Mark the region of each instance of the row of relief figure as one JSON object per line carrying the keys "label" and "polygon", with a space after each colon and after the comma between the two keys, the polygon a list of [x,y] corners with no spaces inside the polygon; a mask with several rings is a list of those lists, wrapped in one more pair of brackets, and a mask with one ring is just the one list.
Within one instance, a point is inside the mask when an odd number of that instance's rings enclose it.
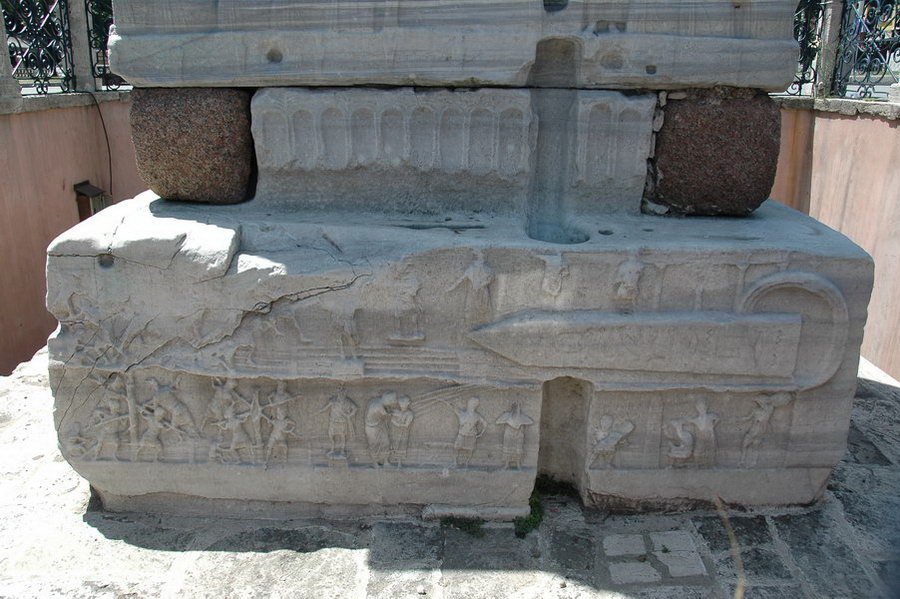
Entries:
{"label": "row of relief figure", "polygon": [[[689,418],[674,418],[663,422],[662,431],[669,443],[666,452],[670,465],[677,468],[684,467],[710,468],[715,466],[718,446],[716,428],[721,419],[717,413],[710,411],[706,400],[698,399],[695,405],[696,415]],[[741,441],[741,466],[756,466],[757,454],[764,435],[768,432],[775,409],[786,406],[796,398],[791,393],[779,393],[755,398],[751,413],[737,420],[737,424],[748,424]],[[595,467],[603,469],[612,467],[616,452],[628,444],[629,438],[636,428],[631,420],[616,418],[608,413],[600,417],[599,427],[594,427],[592,432],[590,457],[586,465],[588,470]]]}
{"label": "row of relief figure", "polygon": [[[276,390],[263,400],[258,390],[249,398],[239,391],[234,379],[213,379],[214,392],[199,427],[190,409],[178,396],[177,386],[164,384],[153,378],[148,379],[151,389],[150,398],[138,404],[127,394],[124,376],[116,374],[106,383],[106,396],[93,410],[86,424],[74,423],[68,431],[69,455],[83,460],[148,461],[196,461],[197,446],[208,444],[206,460],[226,464],[269,464],[273,457],[287,463],[290,438],[301,439],[296,422],[288,416],[286,405],[302,397],[289,395],[285,381],[278,382]],[[400,468],[407,456],[410,432],[415,417],[409,397],[389,390],[368,401],[364,415],[364,431],[369,460],[376,467],[393,464]],[[331,448],[325,453],[330,465],[348,462],[348,444],[356,435],[355,419],[359,408],[341,387],[317,413],[328,413],[327,434]],[[455,441],[429,444],[452,449],[454,466],[468,467],[477,444],[490,425],[478,411],[480,400],[471,396],[461,408],[441,399],[456,415],[458,426]],[[524,413],[515,401],[510,410],[500,415],[495,424],[502,427],[503,468],[521,468],[525,450],[525,428],[535,421]]]}

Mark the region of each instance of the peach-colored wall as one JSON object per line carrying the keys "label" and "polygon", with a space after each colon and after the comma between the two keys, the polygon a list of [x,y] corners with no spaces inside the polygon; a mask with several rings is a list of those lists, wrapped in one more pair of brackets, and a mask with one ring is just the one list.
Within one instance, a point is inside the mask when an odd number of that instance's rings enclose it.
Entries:
{"label": "peach-colored wall", "polygon": [[98,109],[102,112],[109,133],[113,174],[112,191],[115,201],[130,197],[145,189],[137,173],[128,117],[129,101],[103,101],[95,105],[0,115],[0,307],[0,375],[7,374],[20,362],[27,359],[44,344],[57,322],[45,309],[45,251],[53,238],[79,221],[74,184],[86,180],[110,192],[108,152]]}
{"label": "peach-colored wall", "polygon": [[831,227],[842,232],[871,254],[875,261],[875,284],[862,352],[865,357],[894,377],[900,377],[900,217],[900,122],[867,115],[847,116],[831,113],[800,110],[783,110],[781,153],[777,178],[771,197],[809,214]]}

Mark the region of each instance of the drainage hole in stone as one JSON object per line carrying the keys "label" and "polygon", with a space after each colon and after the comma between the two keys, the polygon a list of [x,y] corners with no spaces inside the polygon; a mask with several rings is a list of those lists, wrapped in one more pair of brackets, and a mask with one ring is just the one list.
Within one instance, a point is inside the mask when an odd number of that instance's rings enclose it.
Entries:
{"label": "drainage hole in stone", "polygon": [[653,75],[657,73],[657,69],[656,65],[647,65],[645,69],[646,73],[650,75]]}
{"label": "drainage hole in stone", "polygon": [[103,268],[111,268],[114,264],[114,255],[106,253],[108,254],[103,254],[98,256],[97,259],[98,265]]}
{"label": "drainage hole in stone", "polygon": [[267,52],[266,56],[267,60],[271,63],[281,63],[283,59],[283,54],[280,50],[276,48],[272,48]]}

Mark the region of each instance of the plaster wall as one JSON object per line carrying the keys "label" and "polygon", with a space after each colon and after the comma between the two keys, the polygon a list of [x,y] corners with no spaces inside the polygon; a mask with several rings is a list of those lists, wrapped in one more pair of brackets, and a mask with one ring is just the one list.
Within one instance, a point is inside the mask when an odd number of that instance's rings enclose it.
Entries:
{"label": "plaster wall", "polygon": [[900,376],[900,282],[895,273],[900,263],[900,130],[900,121],[865,115],[849,116],[820,111],[783,109],[782,142],[776,182],[772,192],[773,198],[808,214],[846,235],[868,252],[875,259],[875,282],[862,349],[863,356],[894,377]]}
{"label": "plaster wall", "polygon": [[[45,310],[46,283],[44,273],[47,247],[52,239],[79,221],[74,184],[87,180],[112,194],[115,201],[135,196],[145,188],[137,173],[128,114],[130,101],[125,99],[85,105],[0,115],[0,270],[3,274],[0,284],[0,375],[9,374],[19,362],[27,360],[43,345],[56,326],[56,320]],[[102,111],[109,137],[109,153],[98,111]],[[113,179],[110,183],[110,154]]]}

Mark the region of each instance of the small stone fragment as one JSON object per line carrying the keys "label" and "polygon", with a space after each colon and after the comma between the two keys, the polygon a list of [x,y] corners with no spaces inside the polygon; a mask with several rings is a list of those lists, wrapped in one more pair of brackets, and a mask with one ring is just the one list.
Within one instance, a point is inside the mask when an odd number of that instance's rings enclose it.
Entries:
{"label": "small stone fragment", "polygon": [[250,184],[254,161],[254,152],[250,126],[250,92],[234,89],[171,89],[133,89],[131,113],[132,134],[140,177],[161,198],[221,204],[232,204],[246,200],[251,195]]}
{"label": "small stone fragment", "polygon": [[426,588],[422,585],[418,585],[416,590],[417,594],[421,595],[425,595],[426,593]]}
{"label": "small stone fragment", "polygon": [[766,93],[750,90],[715,90],[691,91],[685,100],[673,101],[675,94],[670,95],[664,110],[665,118],[657,137],[655,156],[656,184],[651,199],[654,203],[670,206],[674,212],[689,215],[720,215],[743,216],[750,214],[768,198],[774,181],[780,146],[780,108]]}

